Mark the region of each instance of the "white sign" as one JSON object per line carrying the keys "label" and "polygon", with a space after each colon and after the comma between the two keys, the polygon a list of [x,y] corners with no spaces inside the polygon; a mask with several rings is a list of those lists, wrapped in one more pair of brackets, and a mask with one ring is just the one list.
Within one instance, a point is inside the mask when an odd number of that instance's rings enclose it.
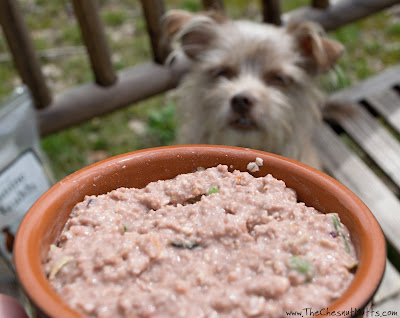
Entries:
{"label": "white sign", "polygon": [[1,236],[2,240],[0,246],[0,250],[2,254],[11,256],[9,249],[12,237],[9,234],[15,234],[20,223],[24,215],[33,204],[51,185],[39,159],[32,149],[24,152],[15,160],[0,172],[0,218]]}

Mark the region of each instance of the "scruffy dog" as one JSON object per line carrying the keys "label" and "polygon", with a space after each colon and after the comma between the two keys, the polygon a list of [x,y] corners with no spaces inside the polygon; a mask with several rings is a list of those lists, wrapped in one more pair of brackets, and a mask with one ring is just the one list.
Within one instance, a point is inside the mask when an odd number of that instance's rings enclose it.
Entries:
{"label": "scruffy dog", "polygon": [[323,96],[313,81],[316,75],[326,72],[332,67],[343,50],[343,46],[338,42],[325,38],[322,28],[317,24],[310,22],[293,23],[283,27],[240,20],[233,21],[214,13],[195,14],[179,10],[172,10],[165,18],[167,32],[179,45],[169,57],[169,64],[179,63],[180,59],[185,58],[191,62],[190,69],[183,79],[177,91],[178,100],[177,115],[179,122],[177,143],[188,144],[220,144],[247,147],[271,152],[295,159],[320,169],[319,160],[312,146],[312,135],[322,116]]}

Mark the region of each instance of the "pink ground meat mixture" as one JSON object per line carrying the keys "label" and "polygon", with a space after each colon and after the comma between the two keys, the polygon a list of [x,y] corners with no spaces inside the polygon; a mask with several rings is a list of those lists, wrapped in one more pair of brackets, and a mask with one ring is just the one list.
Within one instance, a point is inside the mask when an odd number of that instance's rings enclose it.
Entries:
{"label": "pink ground meat mixture", "polygon": [[144,189],[121,188],[99,196],[87,196],[84,201],[76,205],[58,241],[50,248],[44,268],[51,284],[64,301],[78,311],[90,317],[194,317],[286,317],[286,311],[310,308],[316,310],[326,307],[341,295],[352,281],[357,262],[348,231],[335,214],[323,214],[298,202],[294,191],[270,175],[257,178],[246,172],[229,172],[227,166],[220,166],[178,176],[174,179],[150,183]]}

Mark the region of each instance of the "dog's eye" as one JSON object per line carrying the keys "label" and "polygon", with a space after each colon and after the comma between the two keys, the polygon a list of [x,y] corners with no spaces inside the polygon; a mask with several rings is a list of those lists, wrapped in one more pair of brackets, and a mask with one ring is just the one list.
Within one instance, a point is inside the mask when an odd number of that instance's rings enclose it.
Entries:
{"label": "dog's eye", "polygon": [[284,74],[278,73],[270,73],[265,76],[265,81],[270,85],[278,86],[282,87],[286,87],[293,83],[293,79],[289,76]]}
{"label": "dog's eye", "polygon": [[215,78],[219,78],[222,77],[230,79],[236,75],[236,71],[233,68],[225,66],[226,67],[221,67],[211,70],[211,76]]}

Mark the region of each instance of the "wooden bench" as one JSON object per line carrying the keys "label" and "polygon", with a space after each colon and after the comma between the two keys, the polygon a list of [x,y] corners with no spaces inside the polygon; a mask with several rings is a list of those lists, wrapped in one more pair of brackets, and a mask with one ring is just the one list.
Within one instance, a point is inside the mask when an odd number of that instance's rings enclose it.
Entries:
{"label": "wooden bench", "polygon": [[363,200],[374,214],[381,226],[387,240],[388,250],[388,258],[386,272],[380,288],[374,299],[374,310],[398,311],[396,316],[400,316],[400,203],[399,197],[400,183],[400,65],[347,89],[336,93],[329,97],[332,103],[351,103],[354,110],[347,113],[334,122],[326,123],[321,127],[315,137],[326,171],[347,186]]}

